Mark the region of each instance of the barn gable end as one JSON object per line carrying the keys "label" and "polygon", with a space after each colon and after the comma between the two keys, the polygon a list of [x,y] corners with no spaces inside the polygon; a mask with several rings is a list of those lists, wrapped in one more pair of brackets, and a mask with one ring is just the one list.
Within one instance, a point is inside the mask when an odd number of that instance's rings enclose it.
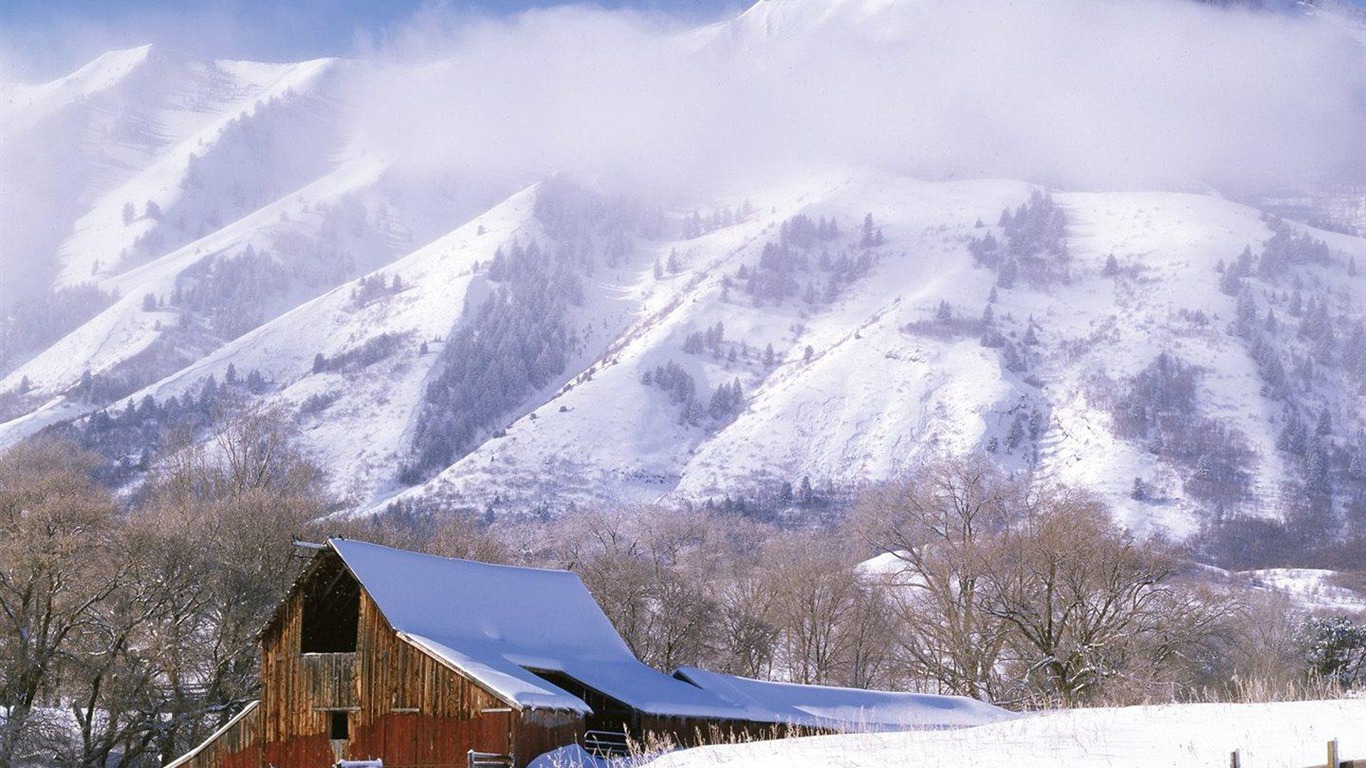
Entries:
{"label": "barn gable end", "polygon": [[277,766],[327,766],[340,759],[357,760],[384,757],[391,766],[463,763],[468,749],[509,754],[512,750],[514,707],[466,676],[400,638],[373,599],[333,550],[321,550],[307,577],[296,586],[262,641],[262,747],[264,762]]}

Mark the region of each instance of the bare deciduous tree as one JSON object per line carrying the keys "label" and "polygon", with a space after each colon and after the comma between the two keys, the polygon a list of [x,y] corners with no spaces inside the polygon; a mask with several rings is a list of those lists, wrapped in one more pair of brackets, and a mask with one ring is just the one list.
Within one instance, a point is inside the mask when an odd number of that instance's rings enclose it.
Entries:
{"label": "bare deciduous tree", "polygon": [[208,440],[186,438],[167,449],[167,459],[152,473],[138,519],[146,529],[160,532],[163,547],[173,549],[186,566],[166,581],[177,589],[178,610],[165,632],[186,641],[185,651],[164,660],[163,679],[168,681],[167,697],[182,706],[166,728],[159,729],[159,750],[166,755],[191,746],[255,696],[258,683],[255,635],[294,579],[303,560],[293,545],[328,508],[322,473],[298,448],[287,415],[275,409],[252,408],[227,416]]}
{"label": "bare deciduous tree", "polygon": [[764,568],[769,580],[780,634],[779,644],[783,673],[793,682],[812,684],[839,684],[849,664],[850,634],[847,630],[860,606],[862,588],[853,569],[857,559],[830,537],[804,532],[799,535],[781,537],[771,541],[764,558]]}
{"label": "bare deciduous tree", "polygon": [[996,536],[1003,528],[1016,491],[983,462],[945,460],[923,465],[902,481],[870,490],[858,503],[855,526],[869,546],[896,557],[895,569],[883,578],[899,616],[898,642],[912,677],[936,681],[939,691],[991,700],[999,693],[997,666],[1007,636],[1007,624],[992,609],[985,581],[995,568],[1000,551]]}
{"label": "bare deciduous tree", "polygon": [[1084,493],[1053,488],[1033,492],[1023,506],[1022,515],[1002,532],[999,565],[987,575],[990,612],[1011,626],[1010,643],[1017,681],[1025,683],[1020,698],[1041,697],[1039,704],[1076,705],[1098,692],[1108,677],[1122,674],[1143,641],[1156,635],[1178,605],[1170,579],[1178,564],[1172,553],[1156,541],[1141,541],[1116,527],[1104,505]]}
{"label": "bare deciduous tree", "polygon": [[93,459],[64,444],[46,439],[25,443],[0,455],[0,639],[0,704],[5,716],[0,726],[0,765],[13,765],[35,757],[28,727],[39,697],[63,663],[74,656],[74,647],[83,633],[98,631],[100,610],[120,586],[123,573],[115,553],[117,510],[110,495],[92,482]]}

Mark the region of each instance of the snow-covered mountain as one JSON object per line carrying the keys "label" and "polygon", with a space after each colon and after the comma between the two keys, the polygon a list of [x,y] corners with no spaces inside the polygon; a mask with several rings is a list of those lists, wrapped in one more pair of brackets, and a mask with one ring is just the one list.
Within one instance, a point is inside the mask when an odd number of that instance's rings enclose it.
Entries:
{"label": "snow-covered mountain", "polygon": [[[0,341],[0,447],[56,428],[105,453],[131,483],[180,426],[202,430],[231,403],[279,407],[356,511],[409,503],[498,512],[551,511],[594,501],[695,501],[765,510],[818,505],[940,453],[988,455],[1005,469],[1090,488],[1107,498],[1130,527],[1188,535],[1213,514],[1325,514],[1342,526],[1366,525],[1366,244],[1366,192],[1341,183],[1224,198],[1212,190],[1065,191],[1022,180],[915,179],[904,167],[831,162],[726,180],[698,193],[622,194],[610,183],[513,167],[498,175],[413,162],[350,128],[355,98],[396,65],[334,59],[283,65],[194,61],[157,48],[109,53],[69,76],[41,86],[5,85],[3,247],[0,251],[6,321]],[[828,36],[862,28],[892,40],[911,19],[894,0],[760,2],[735,20],[671,36],[688,57],[742,56],[782,44],[782,62],[798,61]]]}

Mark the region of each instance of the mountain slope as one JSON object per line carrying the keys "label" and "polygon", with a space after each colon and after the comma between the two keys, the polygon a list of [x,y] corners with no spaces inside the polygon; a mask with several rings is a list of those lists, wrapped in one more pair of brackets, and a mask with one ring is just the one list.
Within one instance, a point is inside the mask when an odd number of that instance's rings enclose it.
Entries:
{"label": "mountain slope", "polygon": [[[49,429],[72,436],[110,460],[114,481],[132,487],[183,431],[202,441],[235,408],[266,405],[293,422],[350,510],[374,513],[394,505],[519,515],[605,502],[708,503],[747,514],[780,515],[838,509],[863,484],[893,477],[936,454],[986,455],[1004,471],[1092,489],[1133,529],[1191,535],[1203,524],[1242,515],[1295,519],[1341,533],[1366,529],[1366,241],[1357,232],[1366,196],[1338,179],[1228,200],[1213,191],[1052,191],[1024,180],[914,179],[904,164],[789,160],[782,171],[722,172],[707,190],[638,191],[645,186],[423,162],[353,125],[353,99],[372,97],[379,63],[330,59],[290,64],[196,62],[156,47],[110,53],[64,79],[40,86],[6,85],[4,197],[0,342],[0,449]],[[923,1],[762,2],[732,21],[665,38],[692,57],[739,67],[757,82],[794,78],[809,86],[833,41],[860,40],[885,54],[936,10]]]}
{"label": "mountain slope", "polygon": [[[1218,265],[1271,236],[1258,211],[1204,196],[1177,194],[1060,194],[1055,197],[1068,215],[1069,277],[1057,285],[992,290],[998,276],[974,262],[967,243],[984,230],[974,225],[1029,197],[1026,184],[990,182],[941,184],[854,173],[762,197],[754,220],[693,240],[658,247],[686,254],[687,270],[662,286],[643,288],[638,319],[586,380],[536,409],[409,497],[427,496],[480,508],[496,498],[520,508],[590,499],[677,500],[772,492],[783,483],[843,487],[893,476],[930,454],[980,452],[995,439],[1002,465],[1100,491],[1139,529],[1155,522],[1184,535],[1193,530],[1195,508],[1173,463],[1113,431],[1113,390],[1165,352],[1202,369],[1196,411],[1244,435],[1250,452],[1247,471],[1257,479],[1244,502],[1251,510],[1276,510],[1281,484],[1294,474],[1276,445],[1283,404],[1262,394],[1264,383],[1242,340],[1224,329],[1236,313],[1234,298],[1220,294]],[[828,304],[789,300],[760,307],[723,285],[743,265],[754,268],[781,221],[796,213],[853,223],[866,206],[886,236],[871,269]],[[641,378],[673,360],[690,372],[703,396],[736,379],[745,393],[745,407],[729,422],[680,423],[679,407]],[[979,319],[989,305],[1004,336],[1018,341],[1035,329],[1026,364],[1014,370],[1002,349],[983,346]],[[1366,261],[1366,241],[1319,232],[1339,249],[1328,272],[1340,280],[1350,255]],[[687,335],[723,322],[722,355],[684,353]],[[1341,304],[1359,321],[1365,285],[1359,277],[1339,283]],[[1340,433],[1348,439],[1362,426],[1359,396],[1347,395]],[[1022,416],[1030,435],[1009,448],[1010,432]],[[1150,485],[1150,501],[1130,498],[1135,477]],[[944,301],[963,325],[934,320]],[[856,233],[831,244],[858,252]],[[1121,266],[1118,274],[1104,275],[1111,253]],[[770,344],[776,360],[765,366],[762,351]],[[749,349],[730,362],[725,349]]]}

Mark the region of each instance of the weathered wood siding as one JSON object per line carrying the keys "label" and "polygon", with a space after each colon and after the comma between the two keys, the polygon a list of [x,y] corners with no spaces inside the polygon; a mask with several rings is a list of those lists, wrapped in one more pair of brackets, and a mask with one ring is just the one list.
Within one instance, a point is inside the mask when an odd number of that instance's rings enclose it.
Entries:
{"label": "weathered wood siding", "polygon": [[315,709],[353,709],[359,706],[356,688],[356,653],[317,653],[300,655],[299,659],[305,678],[305,688]]}
{"label": "weathered wood siding", "polygon": [[279,768],[305,768],[331,765],[335,758],[328,739],[330,708],[357,707],[355,654],[300,654],[305,589],[296,589],[285,604],[279,617],[263,637],[261,665],[262,679],[261,701],[263,728],[263,757],[266,762]]}
{"label": "weathered wood siding", "polygon": [[515,721],[514,737],[516,765],[523,766],[535,757],[557,748],[575,743],[582,743],[585,730],[585,720],[581,713],[557,710],[523,710]]}
{"label": "weathered wood siding", "polygon": [[466,677],[447,667],[397,636],[368,594],[362,592],[358,653],[361,659],[360,679],[358,683],[360,698],[365,703],[362,722],[394,712],[415,709],[428,716],[467,719],[479,716],[484,710],[508,707],[506,703]]}
{"label": "weathered wood siding", "polygon": [[261,754],[261,712],[258,702],[253,702],[194,752],[172,763],[173,768],[258,768],[262,765]]}

